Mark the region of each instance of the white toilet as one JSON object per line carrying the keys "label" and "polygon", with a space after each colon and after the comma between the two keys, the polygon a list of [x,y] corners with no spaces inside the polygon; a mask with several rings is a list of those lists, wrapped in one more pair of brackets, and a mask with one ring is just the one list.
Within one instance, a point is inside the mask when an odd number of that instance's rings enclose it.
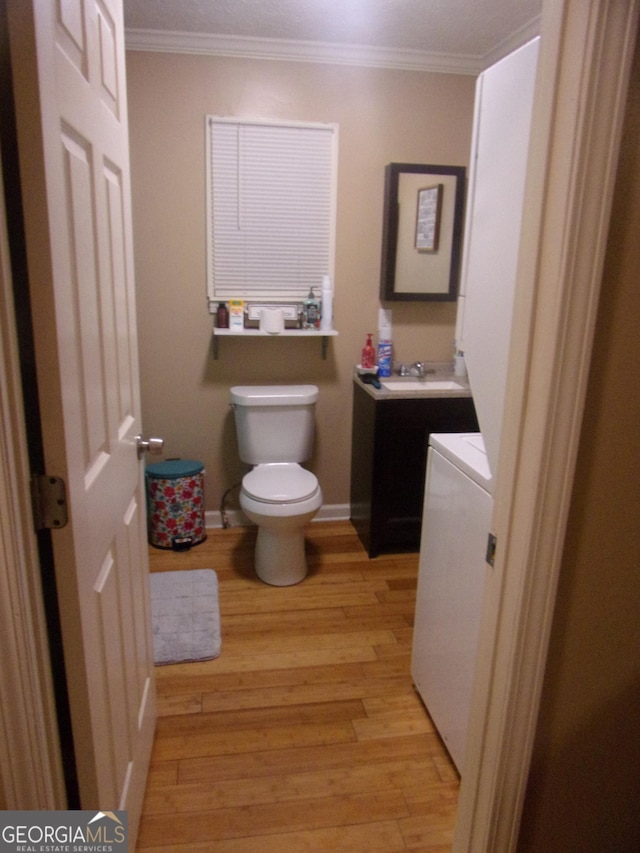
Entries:
{"label": "white toilet", "polygon": [[319,389],[312,385],[281,386],[236,386],[231,388],[231,401],[234,412],[240,459],[255,466],[243,478],[240,496],[240,506],[249,519],[259,526],[255,554],[255,569],[259,578],[270,585],[285,586],[299,583],[307,574],[303,528],[315,515],[322,504],[322,493],[316,476],[298,464],[311,456],[314,427],[314,411]]}

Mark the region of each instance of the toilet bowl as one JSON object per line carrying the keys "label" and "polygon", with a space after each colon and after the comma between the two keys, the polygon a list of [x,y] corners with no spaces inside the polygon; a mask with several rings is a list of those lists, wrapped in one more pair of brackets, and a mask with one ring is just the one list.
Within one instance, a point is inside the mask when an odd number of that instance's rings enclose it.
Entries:
{"label": "toilet bowl", "polygon": [[284,586],[299,583],[307,575],[307,567],[303,531],[304,526],[314,517],[322,504],[322,492],[315,476],[295,463],[268,463],[256,467],[244,477],[240,497],[240,505],[247,517],[259,527],[255,551],[255,571],[260,579],[271,585]]}
{"label": "toilet bowl", "polygon": [[298,464],[310,456],[313,432],[313,411],[319,390],[314,386],[235,386],[231,393],[241,458],[255,466],[243,478],[239,503],[246,516],[258,526],[255,554],[255,570],[259,578],[270,585],[285,586],[296,584],[303,580],[307,573],[303,527],[315,516],[322,504],[322,491],[315,475]]}

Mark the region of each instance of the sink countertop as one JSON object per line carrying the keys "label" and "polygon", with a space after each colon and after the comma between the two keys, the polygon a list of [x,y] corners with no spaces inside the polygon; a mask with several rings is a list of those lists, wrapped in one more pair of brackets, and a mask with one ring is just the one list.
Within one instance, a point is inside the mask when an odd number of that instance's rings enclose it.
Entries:
{"label": "sink countertop", "polygon": [[[382,387],[378,389],[369,384],[363,383],[356,369],[354,369],[353,382],[364,389],[370,396],[379,401],[386,401],[404,399],[467,397],[471,397],[471,390],[467,376],[461,377],[454,375],[453,366],[453,361],[449,362],[425,362],[425,369],[428,371],[423,379],[413,376],[402,377],[395,374],[389,377],[379,377]],[[441,382],[456,382],[462,387],[454,389],[446,389],[428,386]],[[383,384],[386,381],[392,381],[398,384],[405,383],[410,387],[406,389],[400,388],[392,390],[386,389]],[[415,389],[415,382],[419,382],[425,386],[419,390],[408,390],[412,385]]]}

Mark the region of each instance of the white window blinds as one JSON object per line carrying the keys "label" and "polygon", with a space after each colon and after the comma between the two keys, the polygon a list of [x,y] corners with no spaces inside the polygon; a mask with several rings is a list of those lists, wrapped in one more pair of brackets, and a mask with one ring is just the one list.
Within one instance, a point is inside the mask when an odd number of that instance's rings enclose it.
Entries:
{"label": "white window blinds", "polygon": [[312,286],[319,295],[323,275],[333,276],[334,258],[337,161],[337,127],[333,125],[303,124],[279,124],[207,117],[208,176],[208,287],[210,303],[230,298],[299,300],[305,297]]}

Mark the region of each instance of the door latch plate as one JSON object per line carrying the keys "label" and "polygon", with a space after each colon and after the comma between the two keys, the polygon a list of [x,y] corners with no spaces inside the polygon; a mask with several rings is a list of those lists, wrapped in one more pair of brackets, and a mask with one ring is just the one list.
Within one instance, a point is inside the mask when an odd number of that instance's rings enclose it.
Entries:
{"label": "door latch plate", "polygon": [[486,554],[485,560],[490,566],[494,566],[497,543],[497,537],[493,534],[489,533],[488,538]]}

